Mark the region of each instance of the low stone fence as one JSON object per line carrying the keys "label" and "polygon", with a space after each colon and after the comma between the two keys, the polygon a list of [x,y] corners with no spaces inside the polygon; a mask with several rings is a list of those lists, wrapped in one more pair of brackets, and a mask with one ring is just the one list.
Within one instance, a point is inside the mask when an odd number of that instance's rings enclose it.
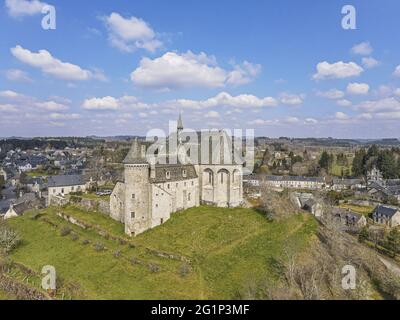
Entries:
{"label": "low stone fence", "polygon": [[58,216],[63,219],[75,225],[80,227],[81,228],[85,229],[85,230],[89,228],[89,226],[84,223],[79,221],[73,217],[70,216],[60,212],[58,212],[57,215]]}
{"label": "low stone fence", "polygon": [[80,208],[86,211],[95,211],[103,214],[109,216],[111,212],[110,211],[110,204],[107,200],[87,199],[82,197],[76,196],[72,196],[70,201]]}

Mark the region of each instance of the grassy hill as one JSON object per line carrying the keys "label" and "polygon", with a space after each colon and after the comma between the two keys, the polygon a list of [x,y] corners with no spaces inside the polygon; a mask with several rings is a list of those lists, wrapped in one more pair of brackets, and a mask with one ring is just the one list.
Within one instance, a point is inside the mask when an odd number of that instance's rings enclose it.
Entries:
{"label": "grassy hill", "polygon": [[[11,261],[16,262],[7,275],[18,281],[23,281],[33,287],[39,288],[42,267],[46,265],[56,266],[58,281],[57,298],[72,299],[227,299],[236,297],[237,293],[250,282],[265,279],[274,282],[281,281],[274,271],[275,262],[282,257],[285,249],[289,244],[297,253],[305,250],[315,235],[317,224],[313,217],[306,215],[293,215],[279,222],[271,222],[255,210],[239,208],[235,209],[225,209],[209,207],[199,207],[175,214],[168,222],[133,239],[124,235],[122,225],[99,213],[84,211],[72,206],[62,208],[50,208],[7,221],[7,223],[21,234],[24,242],[10,254]],[[76,226],[64,219],[74,218],[82,226]],[[59,213],[63,213],[63,218],[59,217]]]}

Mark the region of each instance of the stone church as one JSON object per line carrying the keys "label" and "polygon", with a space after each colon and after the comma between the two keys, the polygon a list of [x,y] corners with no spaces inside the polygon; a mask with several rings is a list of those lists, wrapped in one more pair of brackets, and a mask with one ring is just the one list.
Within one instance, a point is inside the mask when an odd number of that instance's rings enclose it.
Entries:
{"label": "stone church", "polygon": [[[169,149],[159,150],[155,159],[149,160],[147,153],[149,145],[139,142],[136,138],[123,162],[124,166],[124,179],[116,184],[110,199],[111,217],[125,225],[125,231],[128,235],[136,236],[147,230],[163,224],[176,212],[201,205],[209,205],[221,207],[236,207],[241,205],[243,200],[242,180],[243,164],[236,161],[230,156],[237,152],[232,146],[232,141],[225,131],[196,132],[195,135],[206,137],[207,144],[196,145],[199,151],[198,161],[184,160],[179,156],[177,163],[167,163],[160,161],[161,157],[168,159],[172,156]],[[177,131],[169,136],[167,141],[172,141],[172,135],[176,135],[177,147],[178,152],[187,156],[188,152],[183,142],[184,130],[181,117],[179,117]],[[203,148],[209,148],[206,159],[200,156]],[[217,147],[211,145],[211,139],[222,141]]]}

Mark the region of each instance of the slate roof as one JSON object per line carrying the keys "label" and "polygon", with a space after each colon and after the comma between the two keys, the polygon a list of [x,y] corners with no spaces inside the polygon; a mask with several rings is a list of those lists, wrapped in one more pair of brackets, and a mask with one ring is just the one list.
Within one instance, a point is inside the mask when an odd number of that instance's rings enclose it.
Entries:
{"label": "slate roof", "polygon": [[332,213],[335,217],[348,222],[352,222],[356,223],[364,216],[362,215],[352,211],[347,210],[340,208],[333,208]]}
{"label": "slate roof", "polygon": [[[193,165],[176,165],[155,165],[155,178],[151,178],[150,181],[153,183],[161,183],[181,181],[198,178],[198,176],[195,169]],[[186,175],[182,174],[184,169],[186,171]],[[169,178],[168,180],[166,172],[169,172]]]}
{"label": "slate roof", "polygon": [[399,210],[398,208],[379,205],[375,210],[373,215],[376,216],[383,216],[389,218],[389,219],[393,217]]}
{"label": "slate roof", "polygon": [[20,216],[23,215],[24,212],[30,209],[29,206],[27,202],[20,202],[22,203],[15,204],[13,207],[14,212],[18,215]]}
{"label": "slate roof", "polygon": [[333,181],[334,184],[336,184],[350,186],[358,184],[362,184],[363,182],[363,180],[361,179],[348,179],[334,178]]}
{"label": "slate roof", "polygon": [[84,179],[83,179],[82,175],[61,175],[57,176],[53,176],[49,177],[48,182],[48,187],[64,187],[69,186],[84,185],[85,183]]}

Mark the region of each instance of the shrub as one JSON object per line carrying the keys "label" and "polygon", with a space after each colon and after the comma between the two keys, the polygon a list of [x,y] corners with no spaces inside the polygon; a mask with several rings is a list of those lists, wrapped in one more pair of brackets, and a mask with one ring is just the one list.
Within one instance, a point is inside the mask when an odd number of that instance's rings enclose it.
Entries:
{"label": "shrub", "polygon": [[86,239],[85,238],[82,242],[83,245],[87,245],[90,244],[90,240]]}
{"label": "shrub", "polygon": [[119,250],[116,251],[115,250],[113,254],[114,258],[119,258],[121,255],[121,251]]}
{"label": "shrub", "polygon": [[11,252],[14,249],[21,243],[21,239],[18,233],[12,229],[6,226],[0,226],[0,248],[6,252],[7,253]]}
{"label": "shrub", "polygon": [[186,263],[182,263],[179,269],[179,273],[181,277],[184,277],[189,274],[191,270],[190,266]]}
{"label": "shrub", "polygon": [[100,251],[104,251],[105,250],[105,246],[101,243],[100,242],[96,242],[94,245],[94,247],[95,251],[100,252]]}
{"label": "shrub", "polygon": [[148,268],[151,273],[155,273],[160,271],[160,267],[158,265],[151,263],[148,266]]}
{"label": "shrub", "polygon": [[71,232],[71,238],[73,241],[77,241],[79,238],[78,234],[74,233],[76,232]]}
{"label": "shrub", "polygon": [[66,226],[62,227],[60,231],[60,235],[64,237],[68,235],[72,232],[72,229],[70,228],[71,227]]}

